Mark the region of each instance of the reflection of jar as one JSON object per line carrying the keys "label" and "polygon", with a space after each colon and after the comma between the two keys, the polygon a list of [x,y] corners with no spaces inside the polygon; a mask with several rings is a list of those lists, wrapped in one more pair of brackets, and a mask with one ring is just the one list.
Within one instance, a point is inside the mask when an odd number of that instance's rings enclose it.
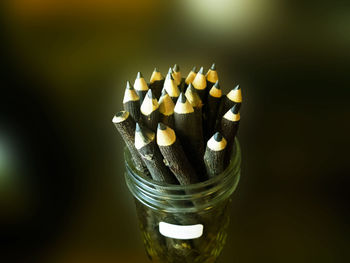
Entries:
{"label": "reflection of jar", "polygon": [[239,144],[236,139],[231,161],[226,170],[221,174],[204,182],[185,186],[179,185],[171,185],[155,181],[135,170],[128,151],[125,151],[125,159],[126,171],[125,176],[128,187],[135,198],[135,202],[144,244],[148,255],[153,262],[182,262],[197,262],[204,263],[215,262],[225,244],[229,219],[228,209],[231,195],[234,191],[238,183],[240,175],[241,155]]}

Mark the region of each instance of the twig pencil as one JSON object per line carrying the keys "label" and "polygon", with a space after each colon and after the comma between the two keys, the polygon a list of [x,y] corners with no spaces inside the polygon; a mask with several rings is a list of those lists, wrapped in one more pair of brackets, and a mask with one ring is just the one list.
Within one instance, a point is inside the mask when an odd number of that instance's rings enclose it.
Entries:
{"label": "twig pencil", "polygon": [[222,116],[231,108],[232,108],[236,103],[239,111],[241,105],[242,99],[242,97],[240,85],[236,85],[227,95],[222,97],[221,103],[217,120],[221,120]]}
{"label": "twig pencil", "polygon": [[219,80],[218,75],[216,70],[216,66],[214,62],[211,67],[208,71],[206,75],[207,85],[207,90],[210,90],[213,85]]}
{"label": "twig pencil", "polygon": [[140,117],[140,101],[139,97],[132,86],[131,85],[129,81],[127,81],[126,88],[124,94],[123,104],[124,108],[125,111],[129,112],[134,121],[138,121]]}
{"label": "twig pencil", "polygon": [[195,88],[198,94],[204,103],[204,101],[206,93],[206,88],[207,84],[205,75],[203,73],[203,68],[202,66],[196,75],[196,76],[192,82],[193,87]]}
{"label": "twig pencil", "polygon": [[160,97],[162,88],[164,84],[164,77],[161,73],[157,68],[155,68],[151,76],[150,81],[149,88],[152,89],[153,92],[157,99],[158,98]]}
{"label": "twig pencil", "polygon": [[182,186],[198,182],[198,179],[196,174],[185,154],[181,146],[176,137],[174,130],[167,126],[159,122],[157,132],[157,143],[162,154],[165,162]]}
{"label": "twig pencil", "polygon": [[197,73],[196,70],[196,66],[194,66],[187,76],[185,80],[185,83],[188,85],[193,82],[193,81],[195,78]]}
{"label": "twig pencil", "polygon": [[150,129],[156,132],[157,124],[159,121],[159,106],[158,102],[153,93],[151,89],[149,89],[142,103],[141,108],[141,119],[144,124]]}
{"label": "twig pencil", "polygon": [[228,110],[222,118],[221,122],[221,126],[220,128],[222,135],[226,138],[227,142],[227,149],[226,153],[225,162],[227,165],[229,158],[230,160],[231,154],[233,149],[234,139],[237,133],[239,127],[240,117],[239,109],[238,104],[235,104],[232,108]]}
{"label": "twig pencil", "polygon": [[135,165],[136,169],[140,171],[141,172],[147,172],[147,168],[144,162],[136,149],[134,144],[135,124],[134,120],[130,116],[129,112],[125,111],[121,111],[116,114],[112,120],[112,121],[120,134],[125,143],[128,148]]}
{"label": "twig pencil", "polygon": [[146,165],[151,175],[154,180],[159,181],[165,182],[171,184],[179,184],[175,178],[164,164],[162,155],[160,152],[155,140],[155,133],[145,127],[140,127],[139,123],[136,123],[135,136],[135,147],[138,151]]}
{"label": "twig pencil", "polygon": [[224,163],[226,148],[227,143],[224,137],[218,132],[217,132],[208,140],[205,153],[204,156],[204,161],[207,173],[209,177],[210,178],[211,178],[223,172],[225,168]]}
{"label": "twig pencil", "polygon": [[175,128],[176,132],[185,151],[188,157],[192,157],[191,158],[194,162],[194,167],[198,175],[204,175],[204,167],[203,158],[204,150],[203,141],[203,137],[199,137],[202,133],[202,127],[198,125],[196,120],[196,116],[193,108],[183,93],[181,93],[177,102],[174,109]]}
{"label": "twig pencil", "polygon": [[145,80],[141,73],[142,72],[138,72],[134,84],[134,88],[136,92],[140,98],[140,102],[142,103],[146,94],[149,89]]}
{"label": "twig pencil", "polygon": [[186,90],[185,95],[187,99],[190,103],[194,110],[195,119],[196,123],[196,127],[200,127],[197,130],[198,134],[197,135],[198,140],[202,142],[199,145],[200,148],[198,149],[200,155],[204,154],[204,146],[203,125],[203,117],[202,112],[203,104],[197,92],[193,87],[191,83],[190,83]]}
{"label": "twig pencil", "polygon": [[179,66],[176,64],[175,64],[172,69],[173,72],[172,75],[174,79],[177,86],[179,86],[181,82],[181,74]]}
{"label": "twig pencil", "polygon": [[[175,104],[179,96],[180,92],[179,88],[177,86],[171,73],[169,71],[164,82],[164,85],[163,90],[164,88],[167,92],[169,96],[170,96]],[[171,68],[168,70],[171,71]]]}
{"label": "twig pencil", "polygon": [[174,108],[175,106],[172,100],[165,90],[164,91],[160,99],[159,100],[159,106],[160,118],[160,122],[161,122],[172,128],[174,128]]}
{"label": "twig pencil", "polygon": [[213,135],[212,134],[215,128],[216,120],[218,112],[220,105],[222,95],[222,91],[219,84],[218,80],[212,87],[209,92],[207,100],[206,111],[206,138],[208,138]]}

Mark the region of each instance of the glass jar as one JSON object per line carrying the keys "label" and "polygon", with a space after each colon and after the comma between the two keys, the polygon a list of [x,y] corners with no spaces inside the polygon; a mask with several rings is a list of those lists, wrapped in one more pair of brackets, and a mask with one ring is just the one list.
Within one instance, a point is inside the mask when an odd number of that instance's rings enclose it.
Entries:
{"label": "glass jar", "polygon": [[230,197],[236,188],[240,177],[241,155],[240,146],[236,138],[233,151],[229,165],[223,173],[206,181],[186,186],[178,185],[172,185],[152,180],[148,176],[137,171],[134,166],[129,152],[126,149],[124,153],[126,170],[125,175],[127,185],[134,197],[141,232],[146,251],[151,261],[164,263],[171,262],[197,262],[204,263],[215,262],[222,250],[226,240],[229,217],[229,211]]}

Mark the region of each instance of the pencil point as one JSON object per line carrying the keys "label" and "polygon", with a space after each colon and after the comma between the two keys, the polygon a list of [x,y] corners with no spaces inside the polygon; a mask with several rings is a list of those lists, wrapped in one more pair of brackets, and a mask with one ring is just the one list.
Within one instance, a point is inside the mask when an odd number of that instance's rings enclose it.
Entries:
{"label": "pencil point", "polygon": [[134,89],[129,81],[127,81],[126,85],[126,89],[133,90]]}
{"label": "pencil point", "polygon": [[216,65],[217,64],[213,63],[210,69],[212,70],[216,70]]}
{"label": "pencil point", "polygon": [[154,69],[154,72],[159,72],[158,68],[156,66]]}
{"label": "pencil point", "polygon": [[138,72],[137,75],[136,79],[143,78],[143,76],[141,72]]}
{"label": "pencil point", "polygon": [[147,92],[147,96],[151,99],[155,99],[155,98],[154,94],[153,94],[151,89],[150,88]]}
{"label": "pencil point", "polygon": [[173,66],[173,71],[175,72],[179,72],[180,70],[179,66],[176,64]]}
{"label": "pencil point", "polygon": [[219,80],[217,80],[215,84],[213,86],[218,89],[220,89]]}
{"label": "pencil point", "polygon": [[141,130],[141,128],[138,122],[136,122],[136,126],[135,130],[136,132],[140,132]]}
{"label": "pencil point", "polygon": [[238,114],[239,110],[239,104],[235,104],[232,108],[231,106],[231,109],[230,109],[233,114]]}
{"label": "pencil point", "polygon": [[186,96],[181,92],[178,99],[181,103],[185,103],[186,101]]}
{"label": "pencil point", "polygon": [[169,66],[168,74],[170,74],[170,76],[173,72],[172,68],[170,67]]}
{"label": "pencil point", "polygon": [[167,126],[161,122],[159,122],[158,125],[158,129],[161,130],[166,130]]}
{"label": "pencil point", "polygon": [[218,132],[217,131],[214,135],[214,139],[218,142],[220,142],[222,139],[222,135]]}
{"label": "pencil point", "polygon": [[196,72],[196,66],[194,66],[191,71]]}
{"label": "pencil point", "polygon": [[240,85],[238,83],[238,86],[237,84],[233,90],[239,90],[240,89]]}
{"label": "pencil point", "polygon": [[203,72],[204,70],[202,66],[198,72],[198,74],[205,74]]}
{"label": "pencil point", "polygon": [[167,94],[168,94],[166,90],[167,89],[162,89],[161,96],[161,97],[166,95]]}

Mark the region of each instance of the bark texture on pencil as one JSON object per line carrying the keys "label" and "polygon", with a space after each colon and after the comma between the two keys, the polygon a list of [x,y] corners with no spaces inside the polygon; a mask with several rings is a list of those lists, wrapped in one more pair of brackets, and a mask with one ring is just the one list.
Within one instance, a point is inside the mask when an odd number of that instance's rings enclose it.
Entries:
{"label": "bark texture on pencil", "polygon": [[152,177],[155,181],[159,181],[164,182],[171,184],[178,184],[177,180],[171,173],[169,169],[164,164],[162,155],[156,143],[155,138],[155,133],[147,128],[146,127],[142,127],[136,122],[135,139],[135,147],[138,151],[146,165]]}
{"label": "bark texture on pencil", "polygon": [[141,72],[138,72],[134,84],[134,88],[136,92],[140,98],[140,102],[142,103],[146,94],[149,89],[149,88]]}
{"label": "bark texture on pencil", "polygon": [[169,167],[181,185],[186,185],[198,182],[198,178],[196,172],[192,167],[183,150],[177,138],[174,130],[167,126],[161,123],[159,123],[157,131],[157,143],[162,154],[163,155],[165,164]]}
{"label": "bark texture on pencil", "polygon": [[228,163],[233,149],[234,141],[236,135],[239,127],[240,117],[239,108],[237,104],[236,103],[233,107],[226,112],[221,121],[221,125],[220,129],[222,134],[226,139],[227,141],[227,150],[226,159],[225,163]]}
{"label": "bark texture on pencil", "polygon": [[208,140],[205,153],[204,158],[205,165],[208,176],[211,178],[223,172],[225,168],[224,164],[224,160],[225,156],[227,143],[224,137],[218,132],[217,132]]}
{"label": "bark texture on pencil", "polygon": [[[194,164],[195,169],[199,176],[205,175],[204,171],[203,154],[204,154],[203,137],[201,137],[202,131],[201,132],[202,127],[197,125],[196,116],[193,108],[182,92],[175,106],[174,112],[175,126],[175,130],[186,153],[187,157],[191,157],[191,159]],[[201,177],[200,179],[205,179]]]}
{"label": "bark texture on pencil", "polygon": [[222,95],[222,91],[219,84],[219,81],[217,81],[210,90],[208,95],[206,109],[206,138],[208,138],[212,136],[215,129],[215,128],[217,117],[218,112],[220,105]]}
{"label": "bark texture on pencil", "polygon": [[126,111],[119,111],[114,117],[112,121],[117,129],[129,150],[129,151],[134,162],[135,168],[139,171],[145,173],[147,172],[147,168],[144,162],[135,147],[135,123],[128,112]]}
{"label": "bark texture on pencil", "polygon": [[[171,73],[169,71],[164,82],[164,85],[163,89],[165,89],[169,96],[170,96],[175,104],[179,96],[180,92],[180,91],[174,80],[174,79]],[[171,71],[171,68],[168,70]]]}
{"label": "bark texture on pencil", "polygon": [[160,122],[161,122],[174,129],[174,108],[175,106],[172,100],[165,90],[159,101],[159,107],[160,119],[159,117]]}
{"label": "bark texture on pencil", "polygon": [[131,116],[136,123],[139,120],[140,116],[140,101],[139,97],[132,86],[129,81],[127,81],[126,88],[124,94],[123,102],[124,110],[130,113]]}
{"label": "bark texture on pencil", "polygon": [[196,127],[198,127],[197,131],[196,129],[197,135],[197,140],[199,143],[199,154],[201,157],[203,153],[204,155],[204,146],[203,125],[203,113],[202,115],[203,104],[197,92],[194,88],[191,83],[190,83],[186,90],[185,95],[189,103],[190,103],[194,110],[195,119],[196,123]]}
{"label": "bark texture on pencil", "polygon": [[164,78],[160,71],[156,68],[155,68],[151,76],[150,81],[149,88],[153,90],[152,91],[154,94],[156,98],[158,98],[160,97],[162,88],[164,84]]}
{"label": "bark texture on pencil", "polygon": [[142,123],[146,125],[150,130],[156,131],[157,125],[159,121],[159,105],[157,100],[153,94],[151,89],[149,89],[145,98],[141,106],[141,117]]}
{"label": "bark texture on pencil", "polygon": [[196,67],[194,66],[187,76],[185,80],[185,83],[188,85],[193,82],[193,81],[195,78],[197,73],[196,71]]}
{"label": "bark texture on pencil", "polygon": [[206,89],[207,83],[206,78],[203,72],[204,70],[202,66],[196,75],[196,76],[192,82],[193,87],[195,88],[198,94],[204,103],[204,101],[206,93]]}

